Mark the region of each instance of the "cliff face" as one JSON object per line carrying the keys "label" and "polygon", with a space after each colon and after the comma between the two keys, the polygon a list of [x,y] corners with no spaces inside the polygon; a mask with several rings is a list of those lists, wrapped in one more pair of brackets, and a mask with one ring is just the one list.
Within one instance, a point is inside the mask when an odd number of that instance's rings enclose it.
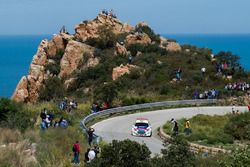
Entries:
{"label": "cliff face", "polygon": [[[107,26],[112,27],[113,34],[127,34],[122,45],[118,41],[114,48],[114,55],[128,55],[127,46],[131,44],[152,44],[152,39],[145,33],[141,33],[135,32],[135,28],[126,23],[123,23],[116,18],[103,14],[99,14],[94,20],[82,22],[75,27],[75,34],[71,35],[64,33],[55,34],[50,41],[46,40],[41,41],[36,54],[34,56],[27,76],[23,76],[19,82],[13,94],[12,100],[30,103],[36,102],[38,100],[41,88],[43,87],[46,80],[51,76],[56,76],[63,80],[66,88],[70,86],[70,84],[76,79],[70,76],[76,71],[89,68],[98,65],[100,60],[95,55],[96,48],[91,46],[86,43],[86,40],[90,38],[99,38],[99,33],[98,28],[101,26]],[[162,38],[161,40],[166,44],[161,44],[161,47],[169,51],[178,51],[182,48],[178,44],[173,42],[169,43],[167,40]],[[130,67],[119,72],[120,67],[114,70],[113,78],[114,80],[126,73],[129,73]],[[47,67],[50,65],[55,65],[59,66],[59,73],[53,74]],[[123,69],[128,66],[123,66],[122,69]]]}

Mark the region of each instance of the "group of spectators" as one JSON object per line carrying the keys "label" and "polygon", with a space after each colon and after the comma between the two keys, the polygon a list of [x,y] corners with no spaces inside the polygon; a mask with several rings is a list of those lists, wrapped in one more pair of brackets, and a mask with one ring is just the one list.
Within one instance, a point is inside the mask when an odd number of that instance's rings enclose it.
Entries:
{"label": "group of spectators", "polygon": [[217,99],[219,95],[219,91],[214,89],[210,89],[212,90],[207,90],[203,92],[199,92],[198,90],[195,90],[193,94],[193,99]]}
{"label": "group of spectators", "polygon": [[243,91],[248,91],[250,88],[250,84],[245,82],[237,82],[239,83],[236,82],[234,83],[230,83],[226,85],[225,86],[225,90],[229,90],[228,91],[230,90]]}
{"label": "group of spectators", "polygon": [[50,127],[56,127],[67,128],[68,126],[68,121],[66,120],[62,117],[58,120],[55,120],[55,116],[53,112],[51,111],[49,111],[45,108],[41,111],[40,116],[40,117],[42,121],[41,120],[41,124],[40,126],[42,130],[48,129]]}
{"label": "group of spectators", "polygon": [[103,102],[101,108],[97,103],[93,103],[92,107],[91,108],[91,112],[94,113],[104,110],[108,109],[109,107],[110,109],[110,106],[108,102]]}
{"label": "group of spectators", "polygon": [[113,18],[117,18],[117,17],[113,10],[112,9],[109,11],[108,11],[105,9],[103,9],[101,13],[107,16],[109,16]]}
{"label": "group of spectators", "polygon": [[70,112],[74,109],[77,109],[78,104],[77,103],[75,100],[69,100],[66,98],[60,102],[59,105],[60,110],[64,110],[68,112]]}
{"label": "group of spectators", "polygon": [[229,69],[229,65],[225,62],[223,63],[216,63],[216,72],[219,73],[223,73],[224,71]]}
{"label": "group of spectators", "polygon": [[[90,127],[87,131],[88,139],[88,141],[90,148],[88,148],[84,155],[85,159],[84,162],[87,163],[91,162],[94,158],[96,158],[101,151],[101,148],[96,145],[95,144],[92,148],[92,142],[95,136],[94,131],[95,131],[94,129]],[[80,162],[79,158],[80,150],[80,145],[78,141],[76,141],[76,142],[73,146],[72,150],[74,155],[72,162],[72,163],[79,164]]]}
{"label": "group of spectators", "polygon": [[[172,117],[171,122],[173,125],[172,130],[172,134],[174,137],[178,135],[179,133],[179,126],[177,121],[173,118]],[[184,129],[184,133],[187,137],[191,132],[191,128],[190,121],[188,119],[185,121]]]}

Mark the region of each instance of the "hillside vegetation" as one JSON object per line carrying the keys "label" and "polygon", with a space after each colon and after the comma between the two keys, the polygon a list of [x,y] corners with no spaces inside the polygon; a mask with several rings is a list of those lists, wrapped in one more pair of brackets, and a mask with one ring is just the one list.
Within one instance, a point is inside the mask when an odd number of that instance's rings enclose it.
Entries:
{"label": "hillside vegetation", "polygon": [[39,49],[32,62],[29,75],[22,78],[18,85],[13,97],[14,100],[28,102],[57,100],[67,96],[71,97],[75,99],[90,101],[97,103],[107,102],[114,106],[125,105],[154,101],[174,99],[189,99],[194,98],[194,92],[199,92],[199,94],[212,90],[216,90],[216,98],[225,98],[233,96],[245,95],[247,90],[233,91],[226,91],[224,88],[226,84],[244,82],[249,83],[249,74],[243,69],[239,63],[239,57],[230,52],[221,52],[214,56],[210,48],[200,48],[189,45],[185,45],[181,46],[173,40],[166,39],[157,34],[145,23],[140,23],[134,27],[121,22],[116,18],[99,14],[96,19],[89,21],[85,21],[76,26],[76,33],[73,35],[62,32],[54,36],[51,41],[44,41],[40,44]]}

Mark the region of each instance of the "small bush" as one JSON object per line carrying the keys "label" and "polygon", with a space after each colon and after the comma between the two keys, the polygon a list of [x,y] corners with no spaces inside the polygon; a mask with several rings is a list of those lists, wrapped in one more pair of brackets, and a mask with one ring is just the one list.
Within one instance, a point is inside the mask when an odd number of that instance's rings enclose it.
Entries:
{"label": "small bush", "polygon": [[141,104],[150,102],[150,100],[149,100],[144,97],[126,97],[122,99],[122,104],[126,106],[126,105]]}
{"label": "small bush", "polygon": [[51,64],[46,64],[45,67],[45,71],[49,71],[50,73],[54,75],[58,75],[60,72],[60,65],[58,64],[53,64],[49,63]]}
{"label": "small bush", "polygon": [[117,40],[117,38],[115,34],[114,35],[112,27],[106,26],[108,25],[102,25],[104,26],[100,26],[98,27],[98,31],[99,37],[97,38],[91,38],[87,39],[86,43],[92,46],[94,46],[101,49],[105,49],[114,47]]}
{"label": "small bush", "polygon": [[170,88],[169,85],[165,85],[161,87],[160,92],[161,95],[166,95],[170,92]]}
{"label": "small bush", "polygon": [[136,56],[136,55],[138,51],[144,53],[157,53],[161,55],[165,55],[167,54],[167,50],[160,47],[159,46],[158,44],[147,44],[149,45],[142,44],[136,43],[138,44],[130,44],[127,48],[131,53],[132,56]]}
{"label": "small bush", "polygon": [[49,77],[45,82],[45,83],[44,87],[40,90],[40,93],[39,100],[44,101],[50,101],[50,100],[64,97],[64,93],[65,93],[63,84],[61,80],[57,77]]}
{"label": "small bush", "polygon": [[141,31],[145,33],[149,36],[151,40],[157,42],[155,43],[160,43],[160,36],[155,34],[154,32],[149,26],[145,25],[146,26],[137,26],[135,30],[135,31],[139,31],[140,32]]}
{"label": "small bush", "polygon": [[2,98],[0,100],[0,113],[4,113],[4,118],[3,116],[0,120],[0,126],[3,127],[14,129],[18,129],[22,132],[23,132],[28,128],[32,128],[34,124],[35,120],[35,114],[29,111],[25,111],[22,104],[21,103],[17,103],[8,99]]}
{"label": "small bush", "polygon": [[107,83],[102,86],[100,86],[94,90],[94,101],[97,102],[107,102],[111,105],[113,101],[117,96],[118,94],[116,86],[114,83]]}
{"label": "small bush", "polygon": [[229,122],[226,124],[224,129],[225,133],[226,133],[234,137],[235,139],[240,140],[244,139],[246,140],[250,140],[250,113],[248,112],[246,113],[242,113],[238,115],[233,116],[231,117]]}

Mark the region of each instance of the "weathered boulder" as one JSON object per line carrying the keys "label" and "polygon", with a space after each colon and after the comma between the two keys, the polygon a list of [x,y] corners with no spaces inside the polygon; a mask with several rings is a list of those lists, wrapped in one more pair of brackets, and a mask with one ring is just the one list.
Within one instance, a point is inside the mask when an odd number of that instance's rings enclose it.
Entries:
{"label": "weathered boulder", "polygon": [[118,55],[127,55],[128,54],[127,50],[125,46],[120,44],[117,42],[115,46],[115,53],[113,54]]}
{"label": "weathered boulder", "polygon": [[181,47],[178,43],[174,42],[168,42],[166,49],[169,51],[174,51],[172,52],[181,51]]}
{"label": "weathered boulder", "polygon": [[125,41],[126,45],[135,44],[137,43],[142,44],[149,44],[151,43],[151,39],[150,38],[147,34],[143,33],[137,33],[133,34],[129,34],[126,38]]}
{"label": "weathered boulder", "polygon": [[100,61],[99,58],[92,56],[94,57],[90,57],[87,62],[86,65],[87,68],[92,67],[94,67],[99,64]]}
{"label": "weathered boulder", "polygon": [[112,79],[115,80],[116,80],[120,77],[125,74],[130,74],[131,70],[138,68],[136,65],[133,65],[129,64],[125,65],[121,64],[120,66],[113,68],[112,75]]}
{"label": "weathered boulder", "polygon": [[12,97],[12,99],[15,99],[15,101],[20,102],[24,102],[27,97],[29,96],[28,89],[27,91],[28,87],[28,81],[27,77],[23,76],[19,82],[14,93]]}
{"label": "weathered boulder", "polygon": [[47,49],[47,53],[49,57],[53,57],[60,51],[64,50],[68,41],[73,39],[74,36],[68,34],[62,33],[58,34],[55,34],[52,39],[53,40],[49,41]]}
{"label": "weathered boulder", "polygon": [[64,86],[67,90],[73,83],[74,85],[74,83],[76,80],[76,78],[70,78],[64,82]]}
{"label": "weathered boulder", "polygon": [[129,32],[134,29],[134,28],[126,23],[127,24],[124,24],[119,20],[118,19],[107,15],[101,14],[100,14],[93,20],[89,21],[85,21],[79,24],[75,27],[75,37],[80,40],[83,41],[85,41],[89,38],[96,38],[99,36],[98,32],[98,28],[101,26],[105,25],[106,26],[112,27],[113,32],[116,34],[120,33]]}
{"label": "weathered boulder", "polygon": [[83,62],[84,56],[85,53],[89,55],[93,55],[94,51],[94,48],[90,46],[83,43],[71,40],[67,45],[65,52],[62,58],[60,63],[61,69],[60,74],[59,72],[59,77],[66,77],[70,75],[74,71],[77,69],[78,69],[79,65]]}

